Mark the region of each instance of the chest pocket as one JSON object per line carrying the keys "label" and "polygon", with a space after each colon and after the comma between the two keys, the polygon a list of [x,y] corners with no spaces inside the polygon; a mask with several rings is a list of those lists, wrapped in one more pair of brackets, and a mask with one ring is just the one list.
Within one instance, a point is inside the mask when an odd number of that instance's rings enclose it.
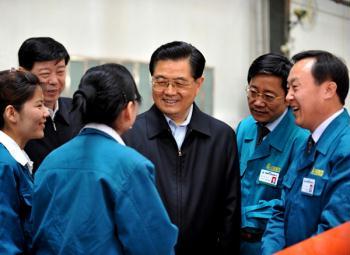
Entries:
{"label": "chest pocket", "polygon": [[[320,177],[312,175],[309,175],[305,177],[307,178],[314,179],[315,181],[315,185],[313,193],[311,196],[315,196],[317,197],[321,196],[324,190],[325,190],[325,186],[327,185],[328,181],[328,176]],[[306,195],[308,194],[303,194]]]}

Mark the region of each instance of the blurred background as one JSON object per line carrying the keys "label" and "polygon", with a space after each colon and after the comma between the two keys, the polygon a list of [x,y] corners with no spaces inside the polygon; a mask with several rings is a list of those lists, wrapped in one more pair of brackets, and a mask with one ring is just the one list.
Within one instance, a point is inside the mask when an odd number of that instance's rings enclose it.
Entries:
{"label": "blurred background", "polygon": [[[246,77],[250,63],[259,55],[269,52],[277,52],[290,57],[294,54],[303,50],[316,49],[327,50],[342,58],[350,69],[350,0],[175,0],[10,0],[0,0],[0,29],[1,33],[0,70],[18,66],[17,51],[24,40],[30,37],[49,36],[64,44],[71,56],[65,96],[71,96],[77,88],[81,76],[89,67],[106,62],[115,62],[124,64],[133,74],[144,99],[141,111],[147,110],[152,103],[150,79],[148,68],[148,62],[151,55],[156,48],[165,43],[176,40],[186,41],[194,45],[205,55],[207,62],[205,73],[206,81],[197,100],[198,105],[206,112],[235,128],[239,121],[249,114],[244,90],[247,84]],[[350,102],[345,106],[350,110]]]}

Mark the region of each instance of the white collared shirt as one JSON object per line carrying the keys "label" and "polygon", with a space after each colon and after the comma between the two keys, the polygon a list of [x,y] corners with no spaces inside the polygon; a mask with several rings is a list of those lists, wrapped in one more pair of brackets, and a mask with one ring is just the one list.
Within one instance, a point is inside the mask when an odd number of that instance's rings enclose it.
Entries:
{"label": "white collared shirt", "polygon": [[59,104],[58,99],[55,104],[55,106],[56,106],[54,110],[51,110],[53,109],[47,107],[49,114],[52,120],[54,120],[55,114],[58,112],[59,108]]}
{"label": "white collared shirt", "polygon": [[270,131],[271,132],[275,129],[282,120],[285,115],[286,115],[288,111],[288,106],[283,113],[275,120],[272,122],[266,124],[266,126]]}
{"label": "white collared shirt", "polygon": [[344,111],[344,108],[343,108],[336,112],[324,121],[316,128],[312,134],[312,137],[315,143],[317,143],[317,142],[323,133],[330,123]]}
{"label": "white collared shirt", "polygon": [[106,133],[116,140],[119,143],[125,146],[125,144],[120,135],[112,128],[104,124],[98,123],[89,123],[85,125],[82,130],[86,128],[91,128],[96,129],[105,133]]}
{"label": "white collared shirt", "polygon": [[10,154],[17,162],[23,166],[28,168],[30,172],[31,174],[32,172],[33,166],[33,162],[31,161],[29,157],[24,150],[22,150],[19,146],[12,138],[2,131],[0,131],[0,143],[3,144]]}
{"label": "white collared shirt", "polygon": [[180,149],[185,138],[186,133],[187,131],[187,127],[191,119],[193,111],[193,104],[192,104],[189,110],[189,112],[184,122],[178,125],[170,118],[164,114],[164,115],[169,126],[171,130],[173,136],[177,144],[179,150]]}

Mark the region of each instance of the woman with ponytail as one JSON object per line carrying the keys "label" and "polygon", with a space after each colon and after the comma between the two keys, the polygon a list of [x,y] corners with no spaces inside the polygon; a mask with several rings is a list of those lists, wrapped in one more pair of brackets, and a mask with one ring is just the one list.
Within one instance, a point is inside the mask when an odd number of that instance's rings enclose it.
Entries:
{"label": "woman with ponytail", "polygon": [[86,124],[79,135],[54,151],[43,161],[36,174],[33,198],[33,222],[34,228],[33,247],[35,254],[172,254],[177,236],[177,229],[171,223],[158,194],[154,184],[154,167],[152,163],[135,151],[124,144],[121,135],[133,125],[141,98],[131,74],[123,66],[116,64],[106,64],[89,69],[82,78],[78,90],[73,96],[74,109],[80,111]]}

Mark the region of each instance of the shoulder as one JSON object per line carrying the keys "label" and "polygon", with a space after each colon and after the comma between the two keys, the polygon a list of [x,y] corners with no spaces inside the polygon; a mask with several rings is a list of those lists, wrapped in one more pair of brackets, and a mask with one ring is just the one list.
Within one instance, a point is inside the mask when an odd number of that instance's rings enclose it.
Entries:
{"label": "shoulder", "polygon": [[7,165],[13,167],[11,168],[17,167],[18,163],[17,162],[11,155],[5,147],[0,142],[0,164],[3,165]]}
{"label": "shoulder", "polygon": [[237,129],[241,129],[250,128],[253,126],[255,126],[256,122],[252,116],[253,115],[249,115],[249,116],[240,121],[239,125],[238,123]]}

